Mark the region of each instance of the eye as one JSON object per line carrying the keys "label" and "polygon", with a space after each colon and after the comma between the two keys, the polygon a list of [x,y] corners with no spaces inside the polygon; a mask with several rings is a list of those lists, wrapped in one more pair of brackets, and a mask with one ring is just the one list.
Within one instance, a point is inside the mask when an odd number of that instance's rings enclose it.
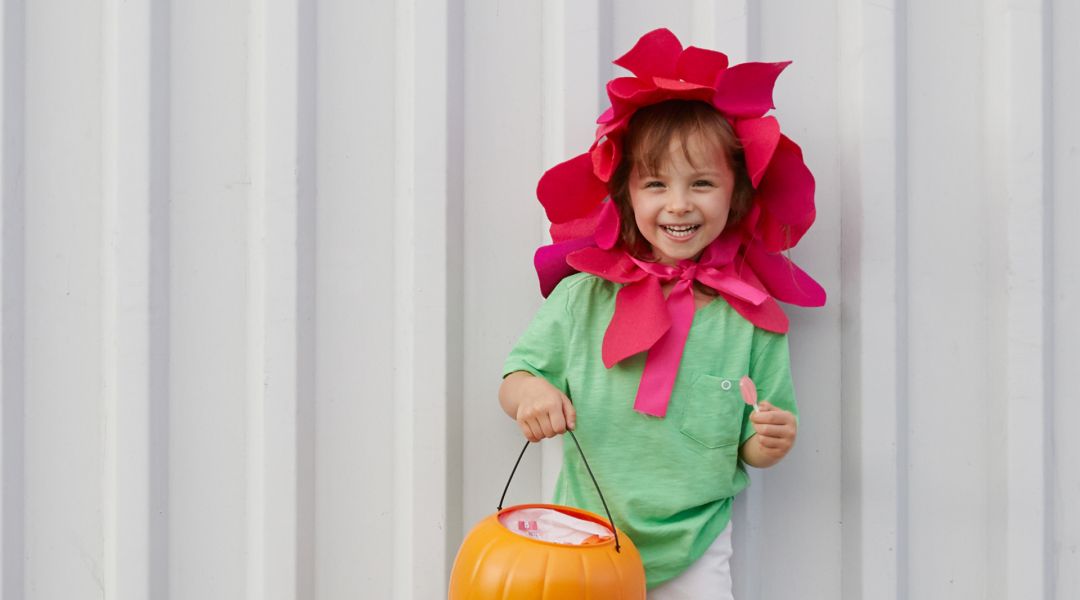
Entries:
{"label": "eye", "polygon": [[695,180],[692,185],[695,187],[715,187],[715,185],[712,181],[704,179]]}
{"label": "eye", "polygon": [[656,189],[660,189],[664,187],[664,182],[657,180],[652,180],[646,182],[643,187],[647,189],[652,188]]}

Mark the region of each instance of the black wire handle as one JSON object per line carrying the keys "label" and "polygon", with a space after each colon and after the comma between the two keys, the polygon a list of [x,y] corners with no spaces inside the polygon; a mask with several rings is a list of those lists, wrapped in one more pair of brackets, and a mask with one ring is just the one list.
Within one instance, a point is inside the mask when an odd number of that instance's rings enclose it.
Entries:
{"label": "black wire handle", "polygon": [[[617,529],[615,526],[609,509],[595,477],[587,461],[580,445],[573,431],[568,429],[567,431],[573,440],[578,450],[584,464],[592,480],[600,498],[615,538],[615,546],[616,552],[620,552],[621,547],[619,542]],[[505,497],[512,479],[530,443],[526,441],[515,463],[502,494],[497,508],[498,512],[502,510]]]}

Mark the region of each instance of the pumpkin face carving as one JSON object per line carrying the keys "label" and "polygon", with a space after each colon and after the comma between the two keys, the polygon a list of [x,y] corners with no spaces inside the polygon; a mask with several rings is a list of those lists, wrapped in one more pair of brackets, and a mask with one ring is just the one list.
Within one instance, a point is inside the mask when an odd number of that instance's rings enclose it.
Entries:
{"label": "pumpkin face carving", "polygon": [[503,513],[528,508],[547,508],[577,518],[607,526],[607,521],[593,513],[572,507],[544,504],[525,504],[506,508],[485,518],[470,531],[460,547],[450,576],[449,600],[555,600],[578,599],[609,600],[644,600],[646,592],[644,571],[638,550],[623,532],[619,532],[620,547],[617,552],[614,539],[583,545],[567,545],[535,539],[510,531],[498,519]]}

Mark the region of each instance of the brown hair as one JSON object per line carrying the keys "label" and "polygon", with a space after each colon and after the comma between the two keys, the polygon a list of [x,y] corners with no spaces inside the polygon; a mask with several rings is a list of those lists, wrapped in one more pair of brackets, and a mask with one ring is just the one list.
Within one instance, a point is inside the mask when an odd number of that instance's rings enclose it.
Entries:
{"label": "brown hair", "polygon": [[650,248],[637,228],[629,193],[629,176],[635,166],[650,174],[660,170],[669,157],[672,139],[679,139],[687,161],[693,162],[687,142],[694,133],[701,133],[708,144],[724,154],[735,176],[727,228],[737,224],[750,209],[754,190],[746,169],[742,147],[727,119],[709,104],[699,101],[669,100],[639,109],[631,118],[622,142],[623,155],[619,165],[608,182],[609,195],[619,211],[621,221],[620,242],[636,258],[648,257]]}

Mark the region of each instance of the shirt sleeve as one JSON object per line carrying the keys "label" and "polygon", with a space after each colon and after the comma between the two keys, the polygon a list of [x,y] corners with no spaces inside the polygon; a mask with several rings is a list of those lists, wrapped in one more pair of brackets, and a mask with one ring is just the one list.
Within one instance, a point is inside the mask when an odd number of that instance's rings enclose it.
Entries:
{"label": "shirt sleeve", "polygon": [[521,336],[505,361],[503,368],[503,377],[515,371],[525,371],[545,379],[563,393],[569,396],[567,372],[568,349],[573,331],[572,316],[569,307],[571,293],[570,282],[564,279],[552,292],[537,312],[529,326]]}
{"label": "shirt sleeve", "polygon": [[[759,402],[766,400],[778,408],[791,412],[796,418],[796,424],[799,418],[791,376],[788,340],[787,336],[755,328],[751,350],[750,363],[750,375],[758,391]],[[747,406],[745,410],[740,445],[746,441],[756,433],[749,419],[753,407]]]}

